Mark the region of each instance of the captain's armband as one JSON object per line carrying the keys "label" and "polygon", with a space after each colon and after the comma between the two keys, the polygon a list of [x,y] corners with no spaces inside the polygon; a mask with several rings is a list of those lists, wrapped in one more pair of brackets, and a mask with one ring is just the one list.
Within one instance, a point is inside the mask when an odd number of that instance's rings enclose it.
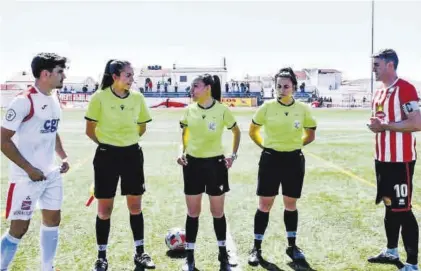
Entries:
{"label": "captain's armband", "polygon": [[418,111],[419,109],[419,105],[417,101],[411,101],[402,105],[402,108],[405,114],[407,115],[412,112],[414,111]]}

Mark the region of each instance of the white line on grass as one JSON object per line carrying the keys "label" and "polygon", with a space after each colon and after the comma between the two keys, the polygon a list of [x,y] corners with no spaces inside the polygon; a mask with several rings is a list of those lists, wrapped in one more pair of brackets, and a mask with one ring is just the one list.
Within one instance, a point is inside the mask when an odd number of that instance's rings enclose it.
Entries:
{"label": "white line on grass", "polygon": [[226,240],[227,238],[226,243],[227,250],[231,251],[230,252],[230,256],[231,256],[236,260],[238,264],[236,267],[232,267],[231,270],[236,271],[241,271],[242,269],[239,260],[237,256],[237,249],[232,237],[231,233],[230,235],[229,225],[227,221]]}

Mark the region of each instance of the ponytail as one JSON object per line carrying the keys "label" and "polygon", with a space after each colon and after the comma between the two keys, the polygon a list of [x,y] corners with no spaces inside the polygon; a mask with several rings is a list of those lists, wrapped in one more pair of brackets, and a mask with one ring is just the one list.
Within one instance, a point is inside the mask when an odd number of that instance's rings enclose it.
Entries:
{"label": "ponytail", "polygon": [[216,75],[205,74],[200,76],[195,80],[202,80],[206,87],[207,85],[211,86],[211,97],[219,102],[221,101],[221,85],[220,78]]}
{"label": "ponytail", "polygon": [[115,60],[112,59],[107,62],[104,72],[101,82],[100,87],[101,90],[103,90],[109,87],[113,84],[114,81],[110,72],[110,67],[111,63]]}
{"label": "ponytail", "polygon": [[221,102],[221,83],[219,77],[217,75],[213,75],[213,84],[211,86],[211,96],[216,100],[219,102]]}
{"label": "ponytail", "polygon": [[131,62],[112,59],[107,62],[101,82],[100,89],[103,90],[111,86],[114,82],[112,75],[115,74],[119,77],[122,70],[123,70],[126,65],[130,65],[130,63]]}

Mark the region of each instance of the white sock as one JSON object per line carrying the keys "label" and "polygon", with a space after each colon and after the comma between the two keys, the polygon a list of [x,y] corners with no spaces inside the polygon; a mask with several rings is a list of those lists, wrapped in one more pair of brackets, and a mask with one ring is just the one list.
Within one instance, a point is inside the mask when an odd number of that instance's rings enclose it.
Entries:
{"label": "white sock", "polygon": [[185,243],[185,249],[188,250],[194,250],[195,248],[195,243]]}
{"label": "white sock", "polygon": [[398,248],[391,248],[393,249],[387,248],[387,253],[389,253],[398,257],[399,257]]}
{"label": "white sock", "polygon": [[58,243],[59,227],[49,227],[42,225],[41,224],[40,235],[41,254],[42,266],[41,270],[44,271],[49,271],[53,270],[53,264],[57,249]]}
{"label": "white sock", "polygon": [[407,263],[404,265],[409,266],[413,269],[416,270],[418,270],[418,265],[415,265]]}
{"label": "white sock", "polygon": [[15,255],[17,250],[20,239],[18,239],[10,235],[7,231],[3,236],[1,240],[1,263],[0,270],[7,270]]}

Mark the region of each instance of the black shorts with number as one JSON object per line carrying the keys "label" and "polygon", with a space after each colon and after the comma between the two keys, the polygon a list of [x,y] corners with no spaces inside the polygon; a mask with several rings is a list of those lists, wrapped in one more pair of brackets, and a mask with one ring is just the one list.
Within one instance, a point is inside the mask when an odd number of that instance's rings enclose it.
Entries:
{"label": "black shorts with number", "polygon": [[301,150],[296,150],[289,152],[279,152],[272,149],[265,148],[262,152],[260,157],[258,175],[257,195],[259,196],[270,197],[278,195],[280,185],[282,185],[282,195],[293,198],[300,198],[305,174],[305,158]]}
{"label": "black shorts with number", "polygon": [[142,195],[145,191],[145,184],[143,166],[144,162],[143,153],[141,147],[137,144],[125,147],[117,147],[104,144],[101,144],[97,147],[93,163],[95,179],[95,197],[101,199],[115,198],[115,196],[119,179],[121,178],[120,186],[121,186],[121,195]]}
{"label": "black shorts with number", "polygon": [[184,183],[184,193],[187,195],[198,195],[205,192],[211,196],[218,196],[222,195],[230,190],[228,179],[228,170],[226,167],[224,157],[223,155],[215,157],[205,158],[198,158],[188,155],[186,157],[187,161],[187,165],[183,167]]}
{"label": "black shorts with number", "polygon": [[391,198],[391,207],[392,211],[406,211],[411,209],[412,187],[414,169],[416,161],[406,162],[382,162],[375,159],[375,167],[377,183],[376,205],[381,202],[383,197]]}

